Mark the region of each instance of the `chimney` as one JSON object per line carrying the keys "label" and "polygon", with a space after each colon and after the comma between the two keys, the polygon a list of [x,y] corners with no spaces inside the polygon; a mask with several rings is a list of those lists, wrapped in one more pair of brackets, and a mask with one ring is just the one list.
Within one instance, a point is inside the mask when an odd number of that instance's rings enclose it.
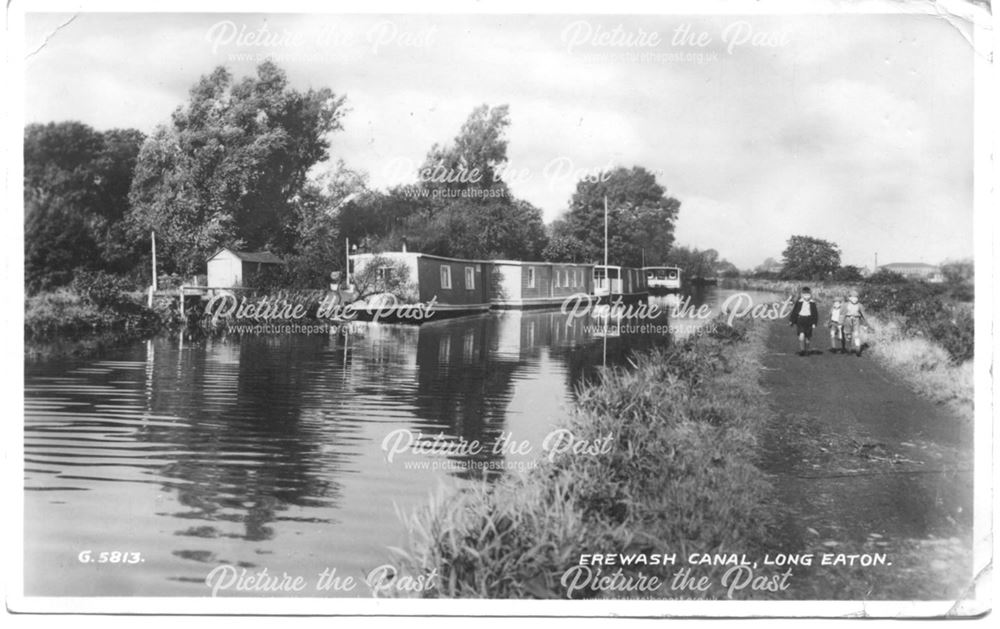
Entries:
{"label": "chimney", "polygon": [[405,253],[406,251],[407,253],[407,240],[405,236],[402,239],[402,244],[401,251]]}

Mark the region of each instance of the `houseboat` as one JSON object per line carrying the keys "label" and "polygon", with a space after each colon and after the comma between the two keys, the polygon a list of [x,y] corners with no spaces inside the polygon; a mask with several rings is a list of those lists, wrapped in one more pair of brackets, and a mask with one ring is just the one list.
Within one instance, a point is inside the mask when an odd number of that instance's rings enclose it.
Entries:
{"label": "houseboat", "polygon": [[681,288],[681,269],[677,267],[667,266],[659,266],[655,267],[642,267],[646,276],[648,288],[650,294],[663,294],[671,292],[678,292]]}
{"label": "houseboat", "polygon": [[[412,252],[364,253],[349,255],[351,284],[360,297],[354,308],[359,319],[389,322],[405,322],[420,323],[435,319],[486,312],[491,307],[490,294],[493,262],[484,260],[465,260]],[[403,277],[390,277],[395,272],[401,272]],[[368,269],[373,264],[379,265],[377,269]]]}
{"label": "houseboat", "polygon": [[506,260],[490,260],[493,275],[490,298],[493,307],[503,309],[522,309],[552,307],[560,306],[566,298],[579,293],[592,294],[593,284],[593,265],[583,264],[540,262],[530,262]]}
{"label": "houseboat", "polygon": [[421,323],[428,320],[485,312],[491,308],[506,309],[557,308],[570,296],[581,293],[597,297],[598,302],[621,299],[625,302],[643,300],[648,294],[645,272],[640,268],[588,264],[499,260],[466,260],[413,252],[354,253],[349,256],[350,270],[345,292],[357,296],[353,308],[359,320]]}
{"label": "houseboat", "polygon": [[648,290],[645,274],[642,269],[610,265],[594,265],[593,270],[593,295],[600,301],[612,301],[620,298],[624,302],[639,301],[648,296]]}

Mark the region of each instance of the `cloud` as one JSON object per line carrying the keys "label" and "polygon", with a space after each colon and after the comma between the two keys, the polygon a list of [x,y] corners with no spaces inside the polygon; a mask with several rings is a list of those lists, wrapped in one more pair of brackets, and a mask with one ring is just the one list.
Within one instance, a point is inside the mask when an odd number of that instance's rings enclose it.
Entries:
{"label": "cloud", "polygon": [[[333,134],[331,155],[369,173],[372,186],[399,184],[402,175],[387,166],[395,159],[420,164],[432,144],[450,142],[475,105],[509,103],[512,123],[508,133],[512,191],[542,208],[548,221],[564,210],[575,185],[575,176],[552,177],[553,162],[577,175],[610,165],[645,166],[682,202],[677,239],[692,246],[715,249],[740,266],[754,266],[768,256],[777,257],[790,234],[808,234],[837,241],[848,263],[866,263],[874,250],[888,252],[881,259],[937,261],[971,251],[972,50],[943,20],[917,16],[585,16],[592,30],[657,33],[661,42],[653,48],[619,48],[589,44],[568,48],[563,32],[577,16],[98,14],[82,14],[28,61],[25,98],[28,122],[77,119],[99,128],[134,127],[149,132],[185,102],[190,85],[217,65],[226,63],[237,77],[251,73],[260,58],[272,55],[298,89],[327,86],[349,99],[343,131]],[[730,25],[743,20],[757,33],[771,33],[780,46],[742,44],[730,50],[722,35]],[[66,16],[28,14],[26,46],[30,48]],[[677,29],[710,37],[710,45],[698,48],[670,41]],[[225,43],[211,39],[212,27],[227,20],[240,32]],[[656,52],[658,57],[622,56],[630,52]]]}

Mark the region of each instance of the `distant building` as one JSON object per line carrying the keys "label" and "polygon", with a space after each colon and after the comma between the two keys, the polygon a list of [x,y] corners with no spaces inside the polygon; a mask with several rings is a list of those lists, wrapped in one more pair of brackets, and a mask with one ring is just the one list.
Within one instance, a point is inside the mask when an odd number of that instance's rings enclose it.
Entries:
{"label": "distant building", "polygon": [[285,262],[275,255],[269,252],[242,252],[223,247],[207,260],[207,286],[214,288],[227,288],[242,287],[248,285],[254,277],[269,269],[279,269],[283,267]]}
{"label": "distant building", "polygon": [[932,282],[944,282],[944,277],[939,266],[923,263],[892,263],[878,266],[878,270],[884,270],[900,274],[908,279],[921,280]]}

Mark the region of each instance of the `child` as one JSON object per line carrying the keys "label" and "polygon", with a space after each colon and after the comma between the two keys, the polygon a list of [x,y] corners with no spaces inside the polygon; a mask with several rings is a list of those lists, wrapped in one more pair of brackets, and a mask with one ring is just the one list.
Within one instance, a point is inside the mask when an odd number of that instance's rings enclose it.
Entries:
{"label": "child", "polygon": [[863,325],[867,328],[867,322],[864,315],[862,306],[859,302],[858,291],[852,290],[849,294],[848,302],[845,307],[844,318],[844,334],[846,338],[851,341],[854,349],[852,351],[856,356],[861,357],[862,353],[862,345],[860,332]]}
{"label": "child", "polygon": [[817,305],[811,301],[811,290],[807,287],[803,287],[800,294],[800,298],[795,304],[790,315],[790,325],[797,327],[800,349],[799,356],[808,356],[812,333],[819,319],[819,314]]}
{"label": "child", "polygon": [[828,322],[828,326],[830,331],[830,351],[834,353],[847,353],[843,327],[844,321],[844,313],[841,299],[835,297],[830,313],[830,318]]}

